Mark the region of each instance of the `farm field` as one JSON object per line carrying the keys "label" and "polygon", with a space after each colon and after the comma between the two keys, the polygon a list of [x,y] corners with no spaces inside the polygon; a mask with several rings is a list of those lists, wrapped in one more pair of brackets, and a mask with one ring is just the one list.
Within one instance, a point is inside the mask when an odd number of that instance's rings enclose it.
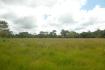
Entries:
{"label": "farm field", "polygon": [[72,39],[60,38],[62,39],[56,38],[53,39],[49,38],[24,38],[22,39],[16,38],[12,39],[0,39],[0,70],[105,70],[105,39],[80,39]]}

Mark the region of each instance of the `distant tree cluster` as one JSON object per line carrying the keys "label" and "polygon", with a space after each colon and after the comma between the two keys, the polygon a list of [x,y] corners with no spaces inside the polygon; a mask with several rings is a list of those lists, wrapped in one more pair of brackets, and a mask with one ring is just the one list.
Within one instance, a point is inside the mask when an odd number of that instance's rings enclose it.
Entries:
{"label": "distant tree cluster", "polygon": [[14,38],[105,38],[105,30],[101,30],[99,29],[93,32],[87,31],[89,32],[76,33],[78,32],[70,31],[62,29],[59,35],[56,34],[56,30],[51,31],[53,32],[48,32],[40,31],[40,33],[35,35],[31,34],[27,32],[21,32],[17,34],[12,34],[14,33],[10,31],[8,27],[8,23],[5,21],[0,21],[0,37]]}
{"label": "distant tree cluster", "polygon": [[12,33],[9,29],[8,27],[8,23],[5,21],[0,21],[0,37],[10,37]]}

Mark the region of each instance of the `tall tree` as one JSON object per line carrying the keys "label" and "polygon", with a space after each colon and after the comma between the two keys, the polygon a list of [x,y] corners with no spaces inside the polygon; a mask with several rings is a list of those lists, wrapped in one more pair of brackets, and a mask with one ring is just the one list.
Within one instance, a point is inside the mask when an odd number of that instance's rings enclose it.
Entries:
{"label": "tall tree", "polygon": [[53,31],[49,33],[49,37],[54,38],[56,38],[57,37],[56,30],[53,30]]}
{"label": "tall tree", "polygon": [[96,38],[100,38],[103,37],[103,30],[98,29],[98,31],[97,29],[94,33],[94,35]]}
{"label": "tall tree", "polygon": [[69,36],[69,31],[67,30],[61,30],[61,36],[65,38],[68,38]]}
{"label": "tall tree", "polygon": [[7,37],[11,34],[10,33],[8,26],[8,23],[5,21],[0,21],[0,37]]}

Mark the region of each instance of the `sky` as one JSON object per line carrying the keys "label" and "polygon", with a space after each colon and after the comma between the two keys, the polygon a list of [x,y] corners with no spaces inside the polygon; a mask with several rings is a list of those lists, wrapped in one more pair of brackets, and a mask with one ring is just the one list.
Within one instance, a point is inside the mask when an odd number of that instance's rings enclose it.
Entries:
{"label": "sky", "polygon": [[96,5],[100,5],[101,8],[105,8],[105,0],[87,0],[86,4],[83,6],[82,5],[82,9],[87,10],[92,10]]}
{"label": "sky", "polygon": [[35,33],[39,33],[41,31],[47,31],[49,32],[53,30],[57,30],[58,33],[63,29],[71,31],[82,32],[90,31],[94,31],[98,29],[102,29],[101,30],[105,29],[105,0],[0,0],[0,20],[6,20],[11,31],[13,31],[15,33],[24,32]]}

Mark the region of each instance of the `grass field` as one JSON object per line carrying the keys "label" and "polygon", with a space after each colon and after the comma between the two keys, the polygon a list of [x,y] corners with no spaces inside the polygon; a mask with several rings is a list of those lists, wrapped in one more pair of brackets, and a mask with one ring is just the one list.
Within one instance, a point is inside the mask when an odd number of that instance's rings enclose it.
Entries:
{"label": "grass field", "polygon": [[26,38],[20,39],[16,38],[14,39],[0,39],[0,70],[105,70],[105,39],[48,39],[50,38],[46,39],[24,39]]}

